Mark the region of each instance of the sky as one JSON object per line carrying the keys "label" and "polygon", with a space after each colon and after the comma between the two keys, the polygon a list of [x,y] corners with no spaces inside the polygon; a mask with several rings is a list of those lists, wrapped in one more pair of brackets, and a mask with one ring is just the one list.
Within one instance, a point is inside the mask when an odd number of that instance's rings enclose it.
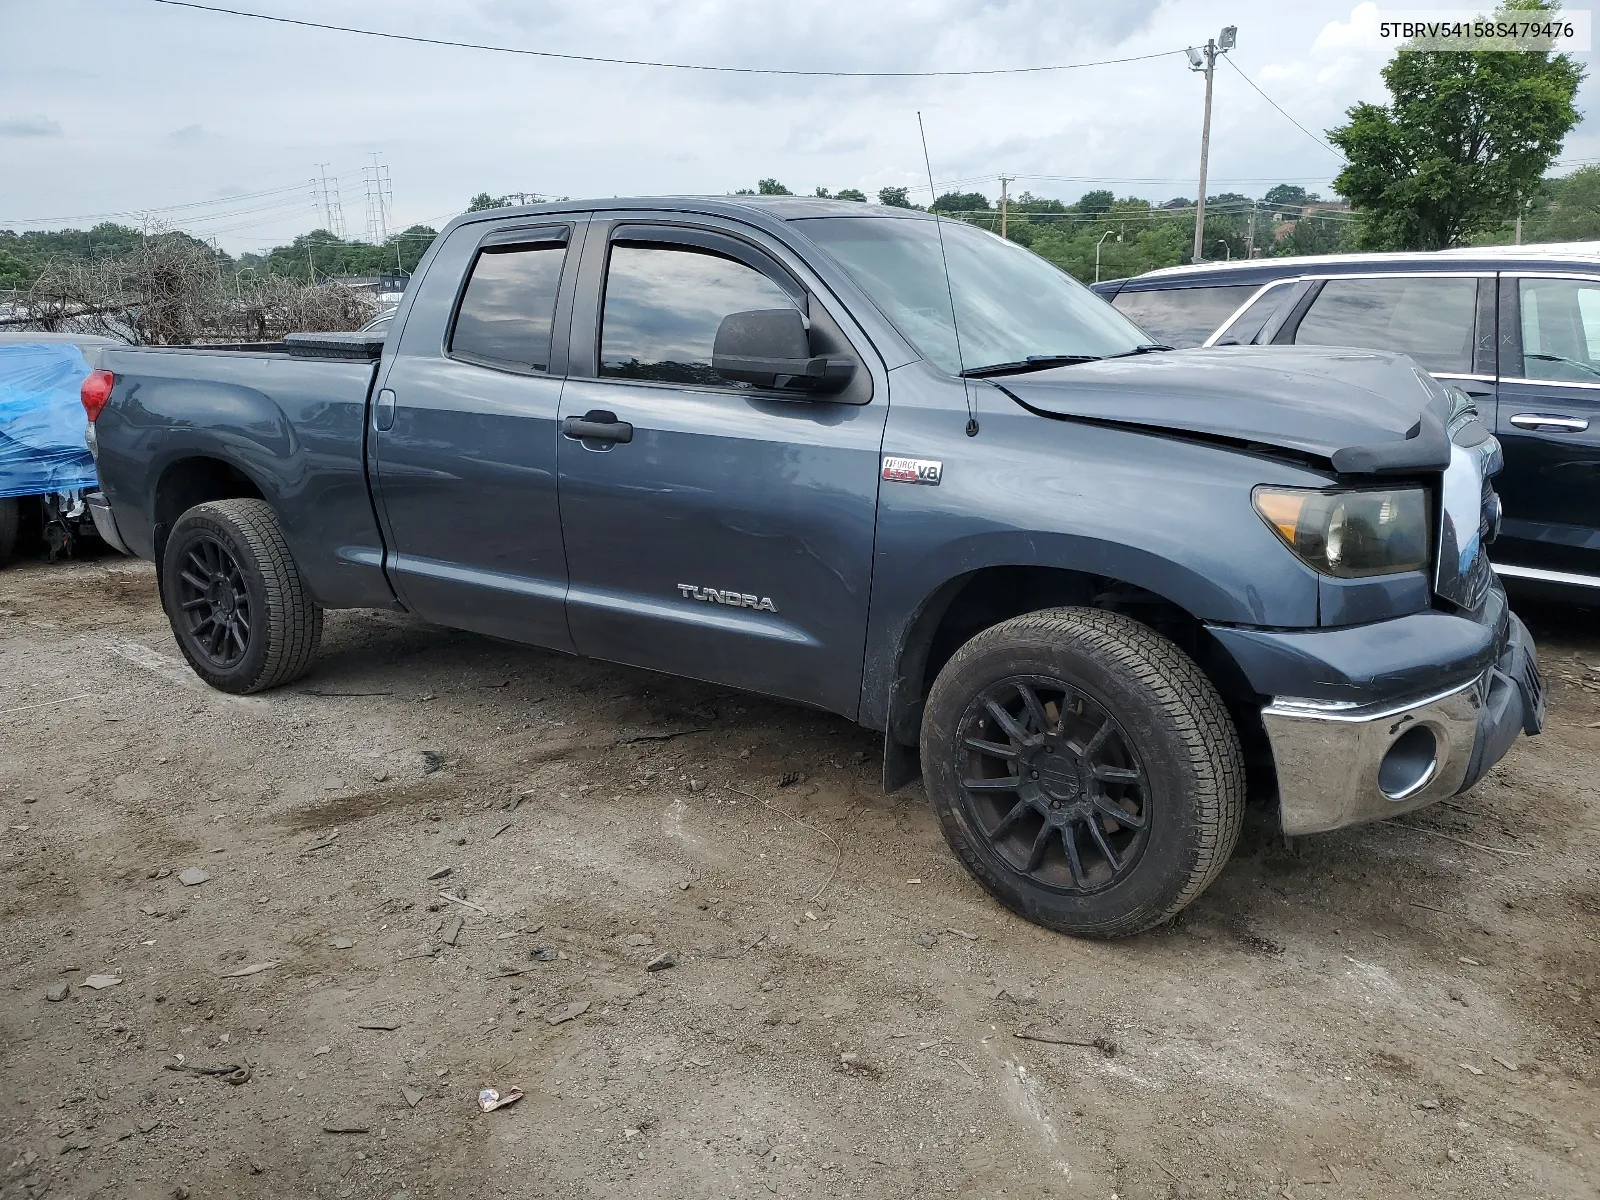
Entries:
{"label": "sky", "polygon": [[[1267,104],[1252,83],[1319,139],[1354,102],[1385,100],[1379,72],[1390,53],[1376,38],[1377,6],[1309,0],[770,0],[212,0],[233,8],[399,33],[585,55],[716,65],[842,71],[945,71],[1046,66],[1153,55],[1140,61],[1003,76],[859,79],[741,75],[564,61],[398,42],[205,13],[143,0],[0,0],[0,229],[87,227],[100,218],[183,227],[233,253],[270,247],[328,222],[311,181],[325,169],[350,236],[364,236],[376,212],[368,198],[373,163],[385,167],[393,198],[383,218],[391,228],[442,224],[479,192],[579,197],[728,192],[774,176],[794,191],[907,185],[920,203],[929,199],[916,113],[922,113],[936,183],[999,198],[998,175],[1015,176],[1011,189],[1070,201],[1094,187],[1156,200],[1195,195],[1204,82],[1179,51],[1235,24],[1239,43],[1216,73],[1209,190],[1259,195],[1279,181],[1329,194],[1339,157]],[[1587,119],[1598,84],[1590,78],[1577,98],[1586,119],[1568,138],[1562,163],[1600,162],[1600,123]]]}

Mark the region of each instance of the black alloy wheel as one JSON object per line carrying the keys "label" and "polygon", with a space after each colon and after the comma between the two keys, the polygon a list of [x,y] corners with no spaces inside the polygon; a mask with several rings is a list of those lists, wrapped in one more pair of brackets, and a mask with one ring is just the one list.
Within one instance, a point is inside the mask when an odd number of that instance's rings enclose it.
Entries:
{"label": "black alloy wheel", "polygon": [[323,615],[304,581],[273,508],[258,498],[231,498],[198,504],[178,517],[160,550],[159,591],[179,648],[197,674],[211,686],[235,694],[247,694],[279,686],[303,675],[312,663],[321,635]]}
{"label": "black alloy wheel", "polygon": [[1006,864],[1038,886],[1061,892],[1089,894],[1118,883],[1136,868],[1149,839],[1152,814],[1146,773],[1130,736],[1104,707],[1062,679],[1032,675],[1006,678],[975,696],[963,717],[960,730],[965,756],[962,784],[966,806],[974,824]]}
{"label": "black alloy wheel", "polygon": [[241,568],[227,546],[216,536],[201,534],[185,546],[185,560],[179,565],[178,609],[183,614],[181,631],[192,649],[216,670],[228,670],[237,666],[248,652],[252,633],[252,604]]}
{"label": "black alloy wheel", "polygon": [[924,705],[920,743],[924,783],[949,845],[978,882],[1000,901],[1031,921],[1065,933],[1097,937],[1125,936],[1159,925],[1191,903],[1218,875],[1235,845],[1245,807],[1245,772],[1238,734],[1214,684],[1190,656],[1168,638],[1127,615],[1083,606],[1032,611],[1000,622],[968,639],[939,670]]}

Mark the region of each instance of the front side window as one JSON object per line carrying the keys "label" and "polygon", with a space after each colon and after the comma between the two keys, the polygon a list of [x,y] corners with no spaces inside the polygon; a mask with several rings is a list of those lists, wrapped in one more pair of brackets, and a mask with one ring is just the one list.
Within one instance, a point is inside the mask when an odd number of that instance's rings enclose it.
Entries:
{"label": "front side window", "polygon": [[1115,308],[1161,343],[1176,348],[1199,346],[1242,304],[1258,289],[1255,284],[1157,290],[1123,291],[1113,301]]}
{"label": "front side window", "polygon": [[449,341],[450,354],[474,362],[521,371],[545,371],[549,369],[552,325],[566,248],[564,243],[552,242],[485,247],[474,264]]}
{"label": "front side window", "polygon": [[599,369],[602,376],[702,386],[741,387],[712,370],[712,351],[721,320],[732,313],[797,307],[789,293],[758,270],[731,257],[691,246],[618,242],[611,247],[605,292]]}
{"label": "front side window", "polygon": [[1519,279],[1522,349],[1522,378],[1547,381],[1593,383],[1600,382],[1600,282],[1562,279]]}
{"label": "front side window", "polygon": [[[795,223],[829,253],[919,353],[946,372],[971,371],[1040,356],[1080,356],[1098,358],[1128,353],[1149,341],[1140,329],[1086,287],[1032,251],[962,222],[896,217],[831,217],[802,219]],[[960,327],[953,321],[950,297],[953,292]],[[938,240],[942,225],[944,254]]]}
{"label": "front side window", "polygon": [[1373,349],[1409,354],[1425,371],[1440,373],[1472,373],[1478,282],[1475,278],[1397,277],[1389,278],[1331,279],[1325,284],[1301,322],[1294,339],[1296,344]]}

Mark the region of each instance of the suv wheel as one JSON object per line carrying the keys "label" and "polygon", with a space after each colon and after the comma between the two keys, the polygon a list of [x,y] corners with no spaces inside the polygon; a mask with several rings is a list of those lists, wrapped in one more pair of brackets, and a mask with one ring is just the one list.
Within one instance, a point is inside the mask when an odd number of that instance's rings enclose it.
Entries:
{"label": "suv wheel", "polygon": [[278,686],[305,674],[315,654],[322,630],[322,611],[310,598],[272,508],[257,499],[232,499],[202,504],[188,510],[176,521],[164,547],[161,569],[162,600],[180,648],[197,674],[212,686],[230,693],[251,693]]}
{"label": "suv wheel", "polygon": [[5,566],[11,558],[17,542],[20,526],[20,504],[17,498],[0,498],[0,567]]}
{"label": "suv wheel", "polygon": [[1137,933],[1169,919],[1199,895],[1219,873],[1237,841],[1245,803],[1245,774],[1238,736],[1219,694],[1194,662],[1172,642],[1128,617],[1102,610],[1067,608],[1028,613],[988,629],[964,645],[940,671],[925,709],[921,741],[924,776],[947,839],[969,870],[997,899],[1028,919],[1064,933],[1106,937]]}

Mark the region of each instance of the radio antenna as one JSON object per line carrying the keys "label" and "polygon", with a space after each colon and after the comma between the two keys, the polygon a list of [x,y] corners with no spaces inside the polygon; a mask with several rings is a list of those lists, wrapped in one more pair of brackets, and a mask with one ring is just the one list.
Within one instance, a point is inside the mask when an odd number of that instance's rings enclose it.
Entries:
{"label": "radio antenna", "polygon": [[[965,376],[964,356],[962,348],[947,255],[942,233],[942,221],[937,212],[933,212],[952,317],[952,323],[964,396],[968,412],[968,420],[965,432],[968,437],[975,437],[979,429],[973,410],[969,383]],[[930,213],[934,201],[937,197],[922,117],[919,109],[917,117],[930,191]]]}

